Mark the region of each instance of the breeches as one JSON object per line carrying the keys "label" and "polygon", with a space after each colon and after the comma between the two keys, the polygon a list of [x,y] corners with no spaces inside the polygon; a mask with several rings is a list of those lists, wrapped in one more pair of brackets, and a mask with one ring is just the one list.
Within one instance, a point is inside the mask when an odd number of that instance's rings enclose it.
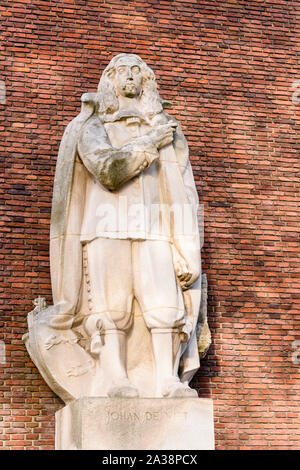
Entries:
{"label": "breeches", "polygon": [[88,293],[90,314],[100,314],[104,329],[109,330],[115,329],[126,330],[130,326],[132,319],[132,306],[134,297],[138,302],[148,329],[159,328],[178,328],[184,324],[184,306],[182,292],[174,270],[171,247],[169,243],[164,241],[148,240],[143,241],[99,238],[85,244],[83,251],[85,279]]}

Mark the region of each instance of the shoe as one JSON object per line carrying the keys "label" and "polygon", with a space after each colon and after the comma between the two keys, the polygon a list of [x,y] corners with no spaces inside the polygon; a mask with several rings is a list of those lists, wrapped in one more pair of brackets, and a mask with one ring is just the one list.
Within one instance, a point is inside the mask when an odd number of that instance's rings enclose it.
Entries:
{"label": "shoe", "polygon": [[196,398],[199,396],[198,395],[197,391],[191,388],[185,383],[180,382],[180,380],[176,378],[172,378],[172,379],[167,380],[162,389],[162,393],[163,397],[172,398]]}
{"label": "shoe", "polygon": [[139,393],[137,388],[133,385],[131,383],[128,379],[123,379],[116,383],[109,389],[107,393],[108,397],[113,398],[134,398],[139,397]]}

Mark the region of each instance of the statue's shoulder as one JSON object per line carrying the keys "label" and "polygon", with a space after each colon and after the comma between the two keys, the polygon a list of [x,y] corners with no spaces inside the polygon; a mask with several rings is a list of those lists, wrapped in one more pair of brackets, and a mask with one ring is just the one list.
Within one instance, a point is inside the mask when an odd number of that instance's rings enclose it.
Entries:
{"label": "statue's shoulder", "polygon": [[94,113],[83,125],[81,129],[80,136],[78,137],[90,138],[93,136],[102,137],[106,136],[106,131],[102,120],[98,114]]}
{"label": "statue's shoulder", "polygon": [[99,128],[104,128],[103,122],[98,114],[99,113],[94,113],[94,114],[90,116],[88,120],[85,122],[84,127],[92,128],[95,127],[101,129]]}

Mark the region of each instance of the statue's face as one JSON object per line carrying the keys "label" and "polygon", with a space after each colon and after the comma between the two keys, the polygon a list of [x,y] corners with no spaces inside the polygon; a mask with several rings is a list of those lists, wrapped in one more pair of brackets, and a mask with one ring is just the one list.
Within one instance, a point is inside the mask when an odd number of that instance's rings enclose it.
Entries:
{"label": "statue's face", "polygon": [[135,59],[126,57],[119,60],[116,65],[115,86],[117,94],[123,96],[127,97],[132,98],[139,96],[141,92],[142,88],[142,74],[139,62]]}

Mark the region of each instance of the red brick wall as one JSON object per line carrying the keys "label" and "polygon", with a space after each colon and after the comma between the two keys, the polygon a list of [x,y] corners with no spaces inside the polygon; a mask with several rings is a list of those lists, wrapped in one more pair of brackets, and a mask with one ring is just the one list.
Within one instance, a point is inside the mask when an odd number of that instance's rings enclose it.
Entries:
{"label": "red brick wall", "polygon": [[188,138],[196,182],[205,210],[204,268],[209,280],[209,315],[213,341],[210,351],[194,381],[201,396],[214,398],[216,443],[218,449],[300,449],[299,365],[292,363],[293,342],[299,335],[299,179],[297,172],[299,145],[299,106],[295,81],[300,79],[299,63],[296,58],[297,42],[297,18],[299,30],[299,2],[285,0],[245,1],[185,0],[180,1],[18,0],[13,2],[1,0],[1,78],[7,89],[6,103],[0,105],[1,155],[1,240],[0,339],[6,343],[7,364],[0,364],[0,449],[52,449],[54,445],[54,413],[62,404],[43,381],[28,356],[21,338],[27,327],[26,316],[36,296],[44,296],[51,302],[48,244],[52,186],[58,147],[65,125],[79,112],[81,93],[95,91],[101,72],[112,56],[120,52],[137,52],[156,72],[162,96],[172,102],[171,113],[179,119]]}

